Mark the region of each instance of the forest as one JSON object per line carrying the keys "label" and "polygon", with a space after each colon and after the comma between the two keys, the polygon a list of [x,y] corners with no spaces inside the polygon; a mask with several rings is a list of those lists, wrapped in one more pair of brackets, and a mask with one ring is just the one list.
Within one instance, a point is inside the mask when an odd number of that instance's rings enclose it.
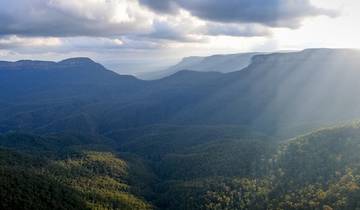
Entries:
{"label": "forest", "polygon": [[[217,139],[186,146],[178,145],[178,150],[162,145],[145,145],[141,142],[154,137],[144,136],[138,137],[139,142],[132,142],[132,148],[126,143],[116,146],[123,149],[115,149],[113,142],[100,145],[92,136],[48,135],[42,136],[23,134],[15,132],[2,135],[0,139],[1,145],[1,209],[181,209],[307,209],[311,210],[322,209],[357,209],[360,205],[360,155],[358,151],[360,147],[360,124],[354,123],[347,125],[323,129],[285,141],[279,141],[275,139],[265,139],[257,134],[253,136],[221,136],[220,130]],[[164,134],[153,134],[165,139],[177,132],[183,138],[195,141],[195,136],[205,135],[208,131],[199,129],[190,137],[185,131],[192,128],[176,128],[176,131],[170,130]],[[144,149],[150,152],[144,154]]]}

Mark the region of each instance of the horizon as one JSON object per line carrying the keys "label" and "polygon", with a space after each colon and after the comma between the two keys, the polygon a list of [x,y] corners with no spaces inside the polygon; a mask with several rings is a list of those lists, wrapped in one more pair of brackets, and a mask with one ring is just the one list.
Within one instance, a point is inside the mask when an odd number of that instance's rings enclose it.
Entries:
{"label": "horizon", "polygon": [[[83,56],[75,57],[68,57],[63,59],[57,60],[52,60],[50,59],[46,60],[32,59],[28,59],[24,58],[19,60],[0,60],[0,62],[10,62],[12,63],[24,61],[41,62],[50,62],[59,63],[66,60],[71,59],[88,59],[105,67],[106,69],[116,73],[120,75],[125,75],[134,76],[138,79],[142,79],[140,75],[148,73],[150,74],[159,72],[163,72],[167,71],[169,67],[172,67],[182,62],[184,59],[189,58],[196,57],[203,58],[217,56],[227,56],[254,53],[260,53],[257,55],[266,55],[276,54],[295,53],[302,52],[308,50],[349,50],[360,51],[360,49],[356,48],[305,48],[298,50],[278,51],[258,52],[260,51],[232,53],[228,54],[224,53],[225,54],[216,54],[205,56],[194,56],[190,55],[185,57],[180,58],[180,60],[176,60],[175,62],[154,70],[151,71],[137,72],[122,73],[115,70],[107,67],[106,64],[104,64],[90,57],[81,57]],[[182,69],[185,70],[189,70],[187,69]],[[195,70],[190,70],[193,71],[197,71]],[[243,69],[238,69],[241,70]],[[229,73],[231,72],[226,72]]]}

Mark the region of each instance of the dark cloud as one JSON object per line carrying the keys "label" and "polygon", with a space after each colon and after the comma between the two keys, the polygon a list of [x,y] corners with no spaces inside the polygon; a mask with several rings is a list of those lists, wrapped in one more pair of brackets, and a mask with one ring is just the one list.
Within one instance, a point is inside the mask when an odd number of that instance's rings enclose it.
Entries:
{"label": "dark cloud", "polygon": [[182,22],[178,22],[172,21],[166,20],[168,21],[154,21],[152,31],[149,33],[141,35],[137,37],[141,37],[145,39],[153,40],[155,39],[167,41],[188,42],[200,42],[205,41],[205,38],[199,36],[206,34],[207,30],[201,30],[201,28],[195,27],[190,23]]}
{"label": "dark cloud", "polygon": [[183,34],[180,27],[177,27],[172,25],[165,21],[155,21],[153,25],[153,30],[151,33],[147,34],[146,33],[146,37],[153,38],[170,40],[174,40],[185,41],[187,40],[186,35],[187,34]]}
{"label": "dark cloud", "polygon": [[[205,20],[217,22],[230,23],[258,23],[273,27],[285,27],[294,28],[298,27],[303,18],[311,16],[324,15],[331,16],[336,14],[335,12],[315,7],[307,0],[162,0],[165,5],[175,5],[188,11],[193,15]],[[165,12],[169,13],[176,10],[172,7],[166,6],[159,10],[158,5],[160,0],[149,0],[145,1],[140,1],[156,11],[163,11],[167,8],[170,8]]]}
{"label": "dark cloud", "polygon": [[178,10],[178,6],[175,1],[171,0],[139,0],[139,2],[143,4],[156,11],[166,13],[176,13]]}

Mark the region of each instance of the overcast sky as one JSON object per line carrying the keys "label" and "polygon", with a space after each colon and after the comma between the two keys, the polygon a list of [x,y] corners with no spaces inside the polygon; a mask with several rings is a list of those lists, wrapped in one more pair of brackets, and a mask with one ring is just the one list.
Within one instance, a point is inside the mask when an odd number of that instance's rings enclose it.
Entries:
{"label": "overcast sky", "polygon": [[355,0],[0,0],[0,60],[36,59],[41,60],[59,60],[70,57],[84,56],[89,57],[103,64],[111,69],[124,74],[160,69],[164,66],[171,64],[186,56],[220,54],[240,52],[259,51],[297,50],[307,48],[327,47],[332,48],[360,48],[360,0]]}

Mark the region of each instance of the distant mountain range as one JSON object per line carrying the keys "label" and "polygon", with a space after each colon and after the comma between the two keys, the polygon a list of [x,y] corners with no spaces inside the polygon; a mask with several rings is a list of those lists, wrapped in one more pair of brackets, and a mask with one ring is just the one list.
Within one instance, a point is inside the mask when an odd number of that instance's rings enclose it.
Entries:
{"label": "distant mountain range", "polygon": [[[118,129],[162,123],[175,124],[233,124],[247,126],[263,132],[288,132],[325,125],[356,119],[360,117],[360,99],[353,96],[360,91],[359,76],[360,52],[355,50],[311,49],[299,52],[266,54],[253,56],[251,64],[243,70],[229,73],[185,71],[180,71],[163,79],[151,81],[143,81],[131,76],[119,75],[88,59],[82,58],[69,59],[58,63],[33,61],[2,62],[0,70],[0,89],[5,90],[0,93],[2,105],[0,123],[0,130],[5,131],[14,129],[47,130],[79,129],[71,125],[90,126],[92,131],[103,133]],[[51,110],[58,110],[55,118]]]}
{"label": "distant mountain range", "polygon": [[217,72],[226,73],[240,70],[244,68],[250,64],[251,60],[254,55],[262,54],[264,53],[259,53],[253,52],[255,53],[245,53],[222,55],[214,55],[206,57],[201,57],[195,56],[183,58],[179,63],[164,70],[157,71],[153,72],[141,73],[137,75],[138,78],[146,80],[151,80],[163,78],[171,75],[179,71],[184,70],[188,70],[204,72]]}

